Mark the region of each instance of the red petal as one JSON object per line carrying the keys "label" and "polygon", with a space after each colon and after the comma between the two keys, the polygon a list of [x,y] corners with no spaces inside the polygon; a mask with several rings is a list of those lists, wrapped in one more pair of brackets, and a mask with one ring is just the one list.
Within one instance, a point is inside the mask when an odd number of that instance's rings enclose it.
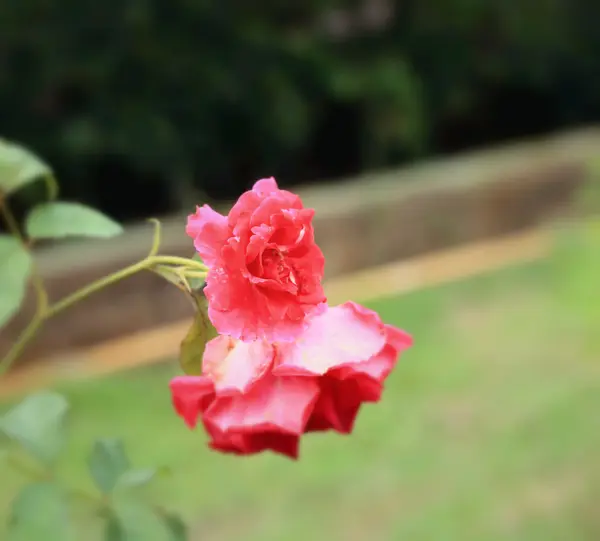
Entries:
{"label": "red petal", "polygon": [[184,420],[191,429],[196,426],[198,416],[206,410],[214,399],[215,395],[213,382],[209,378],[202,376],[180,376],[171,380],[170,385],[173,405],[176,411]]}

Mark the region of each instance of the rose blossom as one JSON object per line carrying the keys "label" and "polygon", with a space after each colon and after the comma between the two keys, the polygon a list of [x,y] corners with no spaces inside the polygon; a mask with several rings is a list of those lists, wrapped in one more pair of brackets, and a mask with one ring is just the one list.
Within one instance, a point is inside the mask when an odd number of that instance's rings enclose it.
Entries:
{"label": "rose blossom", "polygon": [[219,333],[246,341],[262,338],[271,341],[291,341],[303,330],[307,316],[317,314],[324,310],[326,300],[321,283],[324,270],[324,256],[314,240],[312,221],[314,209],[304,209],[299,196],[278,188],[274,177],[258,180],[251,190],[243,193],[226,217],[206,205],[197,208],[196,213],[188,217],[186,233],[193,238],[196,250],[210,269],[207,276],[205,292],[209,305],[209,317]]}
{"label": "rose blossom", "polygon": [[171,382],[173,404],[178,413],[192,429],[200,417],[211,440],[209,445],[214,449],[239,454],[254,454],[268,449],[297,459],[300,436],[305,432],[328,430],[350,433],[362,402],[376,402],[380,399],[384,382],[396,363],[399,353],[411,345],[411,337],[395,327],[383,324],[376,313],[351,301],[328,310],[310,319],[304,331],[294,342],[270,343],[264,340],[245,342],[221,335],[208,343],[203,359],[203,375],[175,377]]}

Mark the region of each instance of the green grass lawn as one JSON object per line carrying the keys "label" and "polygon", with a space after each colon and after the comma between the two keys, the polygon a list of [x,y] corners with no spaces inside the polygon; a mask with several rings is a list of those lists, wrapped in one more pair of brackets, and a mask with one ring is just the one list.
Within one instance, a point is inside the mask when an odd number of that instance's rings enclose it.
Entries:
{"label": "green grass lawn", "polygon": [[[131,456],[138,465],[170,465],[174,473],[151,490],[194,522],[195,539],[266,541],[392,540],[405,541],[598,541],[600,533],[600,228],[590,226],[578,232],[560,233],[557,251],[549,260],[452,285],[370,303],[387,320],[412,332],[416,345],[402,359],[389,381],[382,403],[364,407],[352,436],[325,434],[307,436],[302,444],[301,459],[296,463],[270,454],[247,458],[223,456],[206,450],[203,432],[189,432],[171,410],[167,383],[177,371],[176,363],[61,387],[73,404],[70,447],[60,472],[74,484],[91,489],[85,475],[85,455],[95,436],[120,436],[126,440]],[[13,473],[1,471],[0,504],[5,510],[21,479]]]}

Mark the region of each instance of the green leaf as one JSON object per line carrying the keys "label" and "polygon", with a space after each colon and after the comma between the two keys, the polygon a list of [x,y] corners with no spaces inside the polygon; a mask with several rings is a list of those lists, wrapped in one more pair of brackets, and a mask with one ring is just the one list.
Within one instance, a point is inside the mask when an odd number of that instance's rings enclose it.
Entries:
{"label": "green leaf", "polygon": [[189,375],[201,375],[202,360],[207,342],[219,335],[208,317],[207,309],[208,305],[205,295],[201,291],[192,293],[193,299],[197,309],[192,325],[181,344],[180,351],[180,364],[184,372]]}
{"label": "green leaf", "polygon": [[[200,278],[188,278],[188,282],[192,291],[199,292],[203,287],[206,279]],[[198,253],[195,253],[191,259],[198,262],[203,263],[201,258]]]}
{"label": "green leaf", "polygon": [[32,259],[31,255],[21,244],[17,239],[7,235],[0,235],[0,327],[2,327],[19,309],[24,299],[32,263]]}
{"label": "green leaf", "polygon": [[187,541],[189,533],[188,528],[182,518],[174,514],[170,514],[163,517],[163,519],[170,533],[170,541]]}
{"label": "green leaf", "polygon": [[15,192],[27,185],[43,178],[48,184],[49,194],[50,198],[56,197],[57,187],[53,177],[51,168],[44,162],[30,151],[19,145],[0,139],[0,192],[7,194]]}
{"label": "green leaf", "polygon": [[99,489],[105,494],[111,493],[118,483],[123,474],[129,470],[130,464],[124,448],[123,441],[115,439],[104,439],[96,441],[89,459],[89,468],[91,476]]}
{"label": "green leaf", "polygon": [[58,394],[45,391],[28,396],[20,403],[6,413],[0,421],[0,428],[8,437],[17,442],[27,451],[36,458],[47,464],[52,463],[62,448],[64,441],[64,421],[69,407],[65,398]]}
{"label": "green leaf", "polygon": [[104,541],[126,541],[124,537],[124,532],[121,526],[117,517],[112,514],[107,517],[104,529]]}
{"label": "green leaf", "polygon": [[177,273],[173,272],[172,268],[168,267],[155,266],[153,269],[154,272],[164,278],[164,279],[178,287],[179,287],[183,284],[181,277]]}
{"label": "green leaf", "polygon": [[112,516],[108,518],[105,528],[105,541],[175,541],[168,527],[160,517],[154,512],[152,508],[140,502],[134,501],[128,498],[119,497],[121,498],[113,498],[112,505]]}
{"label": "green leaf", "polygon": [[151,482],[156,477],[157,473],[157,469],[136,469],[125,472],[120,478],[118,482],[118,486],[124,488],[137,488],[145,485]]}
{"label": "green leaf", "polygon": [[78,236],[104,238],[115,237],[123,232],[122,226],[97,210],[77,203],[61,202],[49,202],[36,206],[29,214],[26,221],[26,231],[29,237],[36,239],[61,238],[72,236]]}
{"label": "green leaf", "polygon": [[73,538],[69,520],[69,510],[66,496],[59,486],[49,483],[37,483],[25,487],[14,501],[10,523],[8,530],[8,541],[32,541],[36,540],[53,541],[69,541]]}

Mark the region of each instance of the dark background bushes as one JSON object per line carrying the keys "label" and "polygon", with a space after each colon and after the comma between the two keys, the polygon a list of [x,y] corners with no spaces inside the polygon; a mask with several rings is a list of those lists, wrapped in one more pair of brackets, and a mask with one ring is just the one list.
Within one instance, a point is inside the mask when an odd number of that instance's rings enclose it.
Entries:
{"label": "dark background bushes", "polygon": [[30,145],[55,166],[67,197],[83,200],[125,220],[192,207],[200,198],[233,198],[255,178],[275,174],[284,185],[331,178],[519,136],[536,134],[600,118],[600,4],[595,0],[520,0],[516,3],[493,0],[313,0],[298,2],[275,0],[178,0],[19,0],[0,3],[0,128],[4,136]]}

